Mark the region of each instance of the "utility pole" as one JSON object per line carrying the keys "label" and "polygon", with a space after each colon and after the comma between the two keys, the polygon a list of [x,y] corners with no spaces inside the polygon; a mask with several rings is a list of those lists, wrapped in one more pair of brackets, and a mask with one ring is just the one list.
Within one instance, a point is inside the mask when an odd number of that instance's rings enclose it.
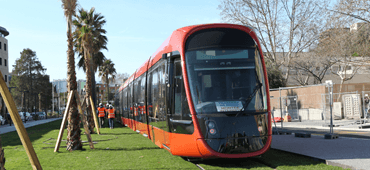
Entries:
{"label": "utility pole", "polygon": [[333,84],[332,80],[326,80],[326,87],[328,88],[329,100],[330,116],[330,132],[329,134],[325,134],[325,139],[336,139],[338,138],[338,134],[334,134],[333,125],[334,127],[333,122],[332,110],[333,98]]}
{"label": "utility pole", "polygon": [[60,86],[58,89],[58,116],[59,118],[60,108]]}
{"label": "utility pole", "polygon": [[54,86],[52,83],[52,112],[54,112]]}

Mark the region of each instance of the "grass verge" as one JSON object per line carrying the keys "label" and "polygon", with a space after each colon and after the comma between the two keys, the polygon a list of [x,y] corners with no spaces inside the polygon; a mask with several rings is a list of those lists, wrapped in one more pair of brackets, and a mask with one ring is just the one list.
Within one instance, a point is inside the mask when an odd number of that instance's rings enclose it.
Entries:
{"label": "grass verge", "polygon": [[[159,148],[148,139],[126,127],[116,124],[114,129],[104,128],[101,129],[101,135],[93,134],[91,135],[94,142],[95,149],[90,149],[88,143],[84,142],[84,150],[70,152],[66,150],[66,139],[67,133],[65,130],[59,152],[53,153],[59,131],[61,119],[50,123],[27,128],[27,131],[31,140],[41,165],[45,170],[52,169],[86,169],[91,170],[100,169],[198,169],[195,165],[185,160],[180,157],[171,155],[168,151]],[[276,150],[271,149],[256,161],[257,158],[237,159],[221,159],[207,160],[199,163],[204,169],[272,169],[260,161],[266,162],[277,169],[341,169],[341,168],[330,166],[305,157]],[[5,134],[1,134],[3,149],[4,147],[6,161],[5,166],[6,169],[32,169],[26,153],[16,132],[10,132]],[[81,136],[83,141],[87,141],[86,135]]]}

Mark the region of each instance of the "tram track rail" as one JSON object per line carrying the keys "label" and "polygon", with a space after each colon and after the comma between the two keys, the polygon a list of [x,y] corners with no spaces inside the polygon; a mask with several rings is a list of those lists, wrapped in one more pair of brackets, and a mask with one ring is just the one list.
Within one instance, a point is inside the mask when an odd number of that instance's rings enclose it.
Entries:
{"label": "tram track rail", "polygon": [[196,163],[193,164],[196,166],[201,170],[205,170],[203,167]]}

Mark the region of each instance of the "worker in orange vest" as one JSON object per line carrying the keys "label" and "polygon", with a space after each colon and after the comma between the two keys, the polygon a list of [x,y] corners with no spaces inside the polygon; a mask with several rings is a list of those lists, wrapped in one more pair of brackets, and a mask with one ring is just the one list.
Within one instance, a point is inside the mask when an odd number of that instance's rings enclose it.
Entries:
{"label": "worker in orange vest", "polygon": [[102,103],[99,103],[98,112],[98,114],[100,127],[101,129],[103,125],[104,128],[105,117],[106,111],[107,110],[103,107]]}
{"label": "worker in orange vest", "polygon": [[108,114],[109,124],[110,129],[113,129],[113,127],[115,116],[115,110],[112,105],[110,105],[108,110]]}

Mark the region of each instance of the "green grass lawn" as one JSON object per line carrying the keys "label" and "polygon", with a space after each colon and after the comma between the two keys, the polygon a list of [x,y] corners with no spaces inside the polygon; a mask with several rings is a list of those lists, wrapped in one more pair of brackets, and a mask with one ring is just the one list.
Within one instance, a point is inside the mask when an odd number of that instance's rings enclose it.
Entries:
{"label": "green grass lawn", "polygon": [[[128,128],[116,124],[115,129],[101,128],[101,135],[93,134],[91,135],[94,142],[95,149],[90,149],[88,143],[84,141],[84,150],[70,152],[66,150],[66,137],[67,133],[65,130],[59,151],[60,152],[54,153],[54,149],[60,126],[61,120],[28,128],[27,131],[31,140],[41,165],[44,170],[53,169],[84,169],[93,170],[97,169],[101,170],[106,169],[199,169],[193,164],[186,161],[180,157],[171,155],[168,151],[159,148],[149,140],[140,135]],[[270,150],[259,159],[266,162],[278,169],[342,169],[337,167],[329,166],[314,160],[288,153],[275,150]],[[9,170],[14,170],[32,169],[27,155],[16,132],[9,132],[11,133],[2,134],[1,137],[6,159],[5,168]],[[272,169],[256,160],[256,158],[249,158],[247,159],[221,159],[209,160],[198,163],[206,169]],[[82,135],[82,140],[87,141],[86,135]]]}

